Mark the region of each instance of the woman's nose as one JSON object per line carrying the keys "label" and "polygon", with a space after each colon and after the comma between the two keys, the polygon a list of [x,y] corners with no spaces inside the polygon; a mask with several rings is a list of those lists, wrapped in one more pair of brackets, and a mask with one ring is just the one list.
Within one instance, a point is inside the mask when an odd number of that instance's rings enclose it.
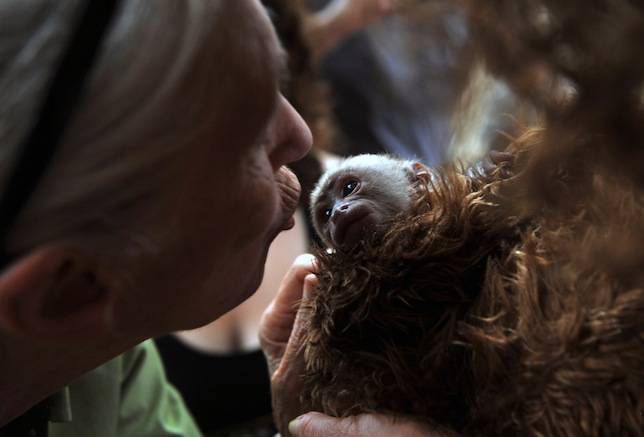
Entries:
{"label": "woman's nose", "polygon": [[283,165],[296,161],[304,157],[309,151],[312,145],[313,140],[311,131],[303,119],[291,104],[280,94],[275,124],[276,133],[275,138],[276,144],[270,155],[270,160],[274,169],[277,169]]}

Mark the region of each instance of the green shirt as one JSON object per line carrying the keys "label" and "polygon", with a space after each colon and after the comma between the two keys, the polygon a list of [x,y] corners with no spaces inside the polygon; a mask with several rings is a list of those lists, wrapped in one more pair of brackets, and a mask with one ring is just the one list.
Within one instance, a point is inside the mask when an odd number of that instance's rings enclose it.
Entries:
{"label": "green shirt", "polygon": [[[127,352],[82,376],[48,401],[48,437],[110,437],[151,436],[158,437],[171,436],[194,437],[202,436],[178,393],[167,381],[159,355],[152,341],[146,341]],[[41,435],[35,431],[38,427],[35,423],[32,429],[27,431],[27,435]]]}

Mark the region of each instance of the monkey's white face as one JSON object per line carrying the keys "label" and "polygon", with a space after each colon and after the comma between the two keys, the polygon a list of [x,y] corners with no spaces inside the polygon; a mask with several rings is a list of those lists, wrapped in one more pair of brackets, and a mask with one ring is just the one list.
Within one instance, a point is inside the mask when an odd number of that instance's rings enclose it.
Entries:
{"label": "monkey's white face", "polygon": [[224,114],[219,122],[185,153],[188,164],[172,201],[174,221],[171,243],[162,248],[164,255],[156,257],[142,281],[159,313],[153,329],[173,330],[193,328],[210,322],[248,298],[259,286],[269,245],[280,231],[290,226],[300,191],[298,180],[283,165],[301,158],[309,149],[312,141],[310,130],[297,113],[278,91],[281,48],[264,10],[256,0],[221,1],[222,11],[231,30],[221,33],[228,37],[220,42],[229,55],[221,58],[230,60],[220,79],[237,85],[219,98],[217,110]]}
{"label": "monkey's white face", "polygon": [[324,243],[330,247],[348,249],[354,246],[371,233],[378,230],[383,224],[397,215],[409,211],[412,203],[412,185],[415,180],[414,163],[410,161],[404,161],[381,155],[360,155],[346,160],[337,168],[323,175],[312,195],[312,219],[317,232]]}

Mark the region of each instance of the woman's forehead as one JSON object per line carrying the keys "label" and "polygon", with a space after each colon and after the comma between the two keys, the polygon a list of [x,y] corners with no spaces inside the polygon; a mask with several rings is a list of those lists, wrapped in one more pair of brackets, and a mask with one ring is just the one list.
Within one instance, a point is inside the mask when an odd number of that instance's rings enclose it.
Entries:
{"label": "woman's forehead", "polygon": [[218,113],[218,132],[223,130],[240,137],[240,141],[247,144],[249,140],[248,136],[258,134],[266,124],[274,111],[277,101],[280,71],[285,61],[282,49],[264,9],[255,0],[237,0],[233,1],[223,1],[213,33],[216,54],[209,54],[217,59],[216,77],[212,77],[212,101],[215,106],[212,110]]}

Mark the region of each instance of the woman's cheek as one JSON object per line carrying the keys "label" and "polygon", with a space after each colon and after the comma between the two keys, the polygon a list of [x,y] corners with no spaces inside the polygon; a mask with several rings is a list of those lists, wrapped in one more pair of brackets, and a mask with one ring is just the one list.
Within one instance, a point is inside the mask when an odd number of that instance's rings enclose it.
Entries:
{"label": "woman's cheek", "polygon": [[245,183],[241,185],[244,189],[241,196],[242,200],[239,205],[241,212],[242,210],[239,225],[246,222],[246,232],[245,240],[250,241],[255,240],[259,237],[265,236],[272,228],[276,218],[278,206],[278,199],[274,176],[270,173],[263,172],[259,174],[254,172],[247,175],[245,179]]}

